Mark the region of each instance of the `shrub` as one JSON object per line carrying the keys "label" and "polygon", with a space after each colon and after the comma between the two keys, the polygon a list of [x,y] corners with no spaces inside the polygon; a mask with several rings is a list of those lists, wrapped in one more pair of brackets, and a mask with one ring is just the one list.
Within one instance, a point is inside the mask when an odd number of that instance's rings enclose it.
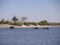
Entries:
{"label": "shrub", "polygon": [[48,25],[48,22],[44,20],[44,21],[39,22],[38,24],[41,25]]}
{"label": "shrub", "polygon": [[8,24],[18,26],[22,26],[22,23],[18,22],[13,22],[15,23],[11,22]]}
{"label": "shrub", "polygon": [[27,22],[25,22],[24,25],[29,26],[31,25]]}
{"label": "shrub", "polygon": [[9,21],[5,21],[4,24],[9,24]]}
{"label": "shrub", "polygon": [[22,23],[18,22],[14,22],[14,25],[17,26],[22,26]]}
{"label": "shrub", "polygon": [[31,25],[37,26],[37,23],[35,22],[31,22]]}
{"label": "shrub", "polygon": [[14,25],[14,23],[13,22],[9,22],[9,25]]}

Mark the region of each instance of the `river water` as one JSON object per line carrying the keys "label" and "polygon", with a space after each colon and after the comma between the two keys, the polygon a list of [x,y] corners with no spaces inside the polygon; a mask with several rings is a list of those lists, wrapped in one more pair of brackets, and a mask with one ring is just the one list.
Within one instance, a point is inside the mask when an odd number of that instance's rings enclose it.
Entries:
{"label": "river water", "polygon": [[4,28],[0,28],[0,45],[60,45],[60,28],[58,27],[56,28],[52,28],[46,29],[38,28],[40,29],[27,28],[18,28],[12,29]]}

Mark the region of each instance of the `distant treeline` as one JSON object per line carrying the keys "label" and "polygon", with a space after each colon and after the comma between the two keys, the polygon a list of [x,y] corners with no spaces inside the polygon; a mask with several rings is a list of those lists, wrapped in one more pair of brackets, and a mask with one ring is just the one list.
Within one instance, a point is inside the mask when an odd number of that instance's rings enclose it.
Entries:
{"label": "distant treeline", "polygon": [[38,22],[31,22],[25,21],[29,18],[25,17],[22,17],[20,21],[19,20],[15,15],[14,18],[13,16],[11,20],[13,21],[6,21],[4,19],[0,20],[0,24],[6,24],[19,26],[26,25],[26,26],[35,25],[33,26],[42,25],[50,25],[55,26],[56,25],[60,25],[60,23],[53,23],[49,22],[46,20],[45,20]]}

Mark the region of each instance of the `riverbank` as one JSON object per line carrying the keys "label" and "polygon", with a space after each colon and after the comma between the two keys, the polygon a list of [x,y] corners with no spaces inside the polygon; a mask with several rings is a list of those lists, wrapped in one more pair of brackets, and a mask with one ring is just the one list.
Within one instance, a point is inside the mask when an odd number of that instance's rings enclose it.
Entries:
{"label": "riverbank", "polygon": [[11,28],[9,27],[14,26],[14,28],[32,28],[37,27],[41,28],[50,27],[60,27],[60,26],[39,26],[41,25],[36,26],[32,25],[28,26],[24,25],[20,26],[17,26],[5,24],[0,24],[0,28]]}

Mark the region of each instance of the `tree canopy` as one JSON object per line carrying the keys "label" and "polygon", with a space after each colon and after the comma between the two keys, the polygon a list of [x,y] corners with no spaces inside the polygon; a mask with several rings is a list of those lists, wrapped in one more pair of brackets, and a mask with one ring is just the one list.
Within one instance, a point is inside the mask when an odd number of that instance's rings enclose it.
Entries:
{"label": "tree canopy", "polygon": [[46,20],[42,20],[44,21],[39,22],[39,25],[48,25],[48,22]]}
{"label": "tree canopy", "polygon": [[12,19],[13,22],[14,20],[14,22],[18,21],[18,19],[15,15]]}
{"label": "tree canopy", "polygon": [[24,22],[29,18],[26,17],[22,17],[21,20],[23,22]]}

